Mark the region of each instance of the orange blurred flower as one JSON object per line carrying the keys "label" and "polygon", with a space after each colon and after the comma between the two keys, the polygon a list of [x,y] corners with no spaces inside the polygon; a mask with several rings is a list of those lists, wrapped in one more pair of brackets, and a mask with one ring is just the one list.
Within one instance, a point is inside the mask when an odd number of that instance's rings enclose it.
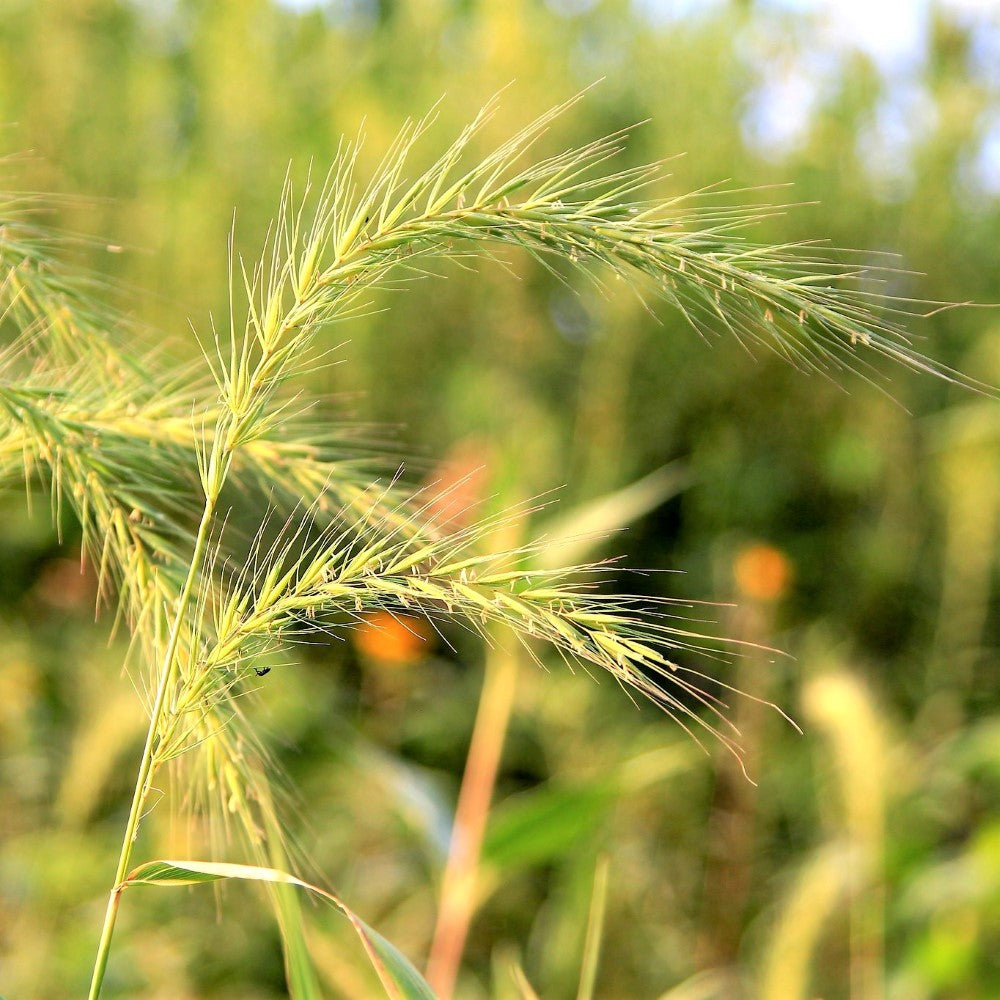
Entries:
{"label": "orange blurred flower", "polygon": [[476,438],[469,438],[455,445],[450,452],[436,467],[427,478],[425,485],[432,496],[426,510],[426,518],[444,531],[458,531],[470,522],[489,482],[491,461],[488,446]]}
{"label": "orange blurred flower", "polygon": [[89,561],[83,560],[79,557],[73,558],[56,557],[45,561],[34,587],[34,593],[44,604],[62,611],[73,611],[94,606],[97,598],[97,578]]}
{"label": "orange blurred flower", "polygon": [[733,563],[733,573],[738,590],[747,596],[758,600],[769,601],[777,600],[786,593],[794,574],[792,565],[784,553],[775,547],[765,543],[758,543],[747,547],[738,553]]}
{"label": "orange blurred flower", "polygon": [[427,621],[405,615],[380,611],[366,614],[352,633],[355,646],[363,655],[386,664],[401,666],[411,665],[423,659],[430,650],[434,634]]}

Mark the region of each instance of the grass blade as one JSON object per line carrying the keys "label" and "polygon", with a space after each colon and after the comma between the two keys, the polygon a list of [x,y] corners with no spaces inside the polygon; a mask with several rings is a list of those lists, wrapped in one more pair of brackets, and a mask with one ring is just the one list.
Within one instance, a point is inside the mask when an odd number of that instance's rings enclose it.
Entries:
{"label": "grass blade", "polygon": [[235,879],[302,888],[319,896],[334,904],[353,925],[388,996],[394,1000],[435,1000],[434,994],[410,961],[390,942],[367,924],[336,895],[285,872],[261,866],[214,862],[158,860],[145,863],[132,871],[122,883],[122,888],[134,885],[181,886],[211,883],[222,880]]}

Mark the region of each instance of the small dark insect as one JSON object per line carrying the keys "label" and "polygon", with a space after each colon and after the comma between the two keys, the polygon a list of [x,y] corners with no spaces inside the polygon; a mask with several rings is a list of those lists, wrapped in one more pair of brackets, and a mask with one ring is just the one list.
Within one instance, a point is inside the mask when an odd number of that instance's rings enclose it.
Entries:
{"label": "small dark insect", "polygon": [[255,672],[258,677],[262,677],[269,673],[272,667],[265,667],[263,668],[255,668]]}

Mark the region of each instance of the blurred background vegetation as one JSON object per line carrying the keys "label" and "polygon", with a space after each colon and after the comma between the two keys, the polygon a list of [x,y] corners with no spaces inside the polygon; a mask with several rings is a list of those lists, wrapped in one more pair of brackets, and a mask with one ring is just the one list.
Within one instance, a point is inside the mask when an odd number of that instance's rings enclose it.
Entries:
{"label": "blurred background vegetation", "polygon": [[[747,702],[735,706],[756,787],[715,747],[705,753],[650,707],[637,708],[608,680],[520,669],[459,997],[515,997],[509,966],[518,960],[542,998],[575,997],[595,864],[606,855],[611,879],[597,997],[627,1000],[1000,997],[1000,651],[997,526],[1000,503],[1000,408],[936,379],[896,372],[879,388],[854,377],[835,384],[723,339],[707,345],[666,309],[646,310],[629,289],[571,291],[528,258],[508,253],[506,269],[482,264],[417,283],[329,335],[341,363],[314,376],[330,416],[355,418],[414,471],[470,479],[487,510],[557,490],[558,507],[533,514],[525,533],[672,462],[682,489],[593,554],[666,572],[619,577],[627,590],[735,603],[703,612],[728,633],[780,647],[792,657],[752,656],[712,669],[793,714],[805,735]],[[628,140],[628,163],[675,155],[661,197],[716,185],[755,189],[729,200],[804,204],[759,226],[760,240],[812,240],[899,254],[890,292],[930,300],[1000,302],[1000,15],[990,3],[856,5],[648,0],[298,0],[3,0],[0,9],[0,118],[4,152],[2,187],[59,193],[45,222],[82,235],[71,256],[107,284],[106,295],[181,357],[227,308],[226,239],[236,211],[236,244],[256,255],[290,161],[293,178],[324,172],[343,136],[364,127],[369,168],[404,120],[443,98],[427,158],[512,80],[487,139],[496,141],[599,77],[605,80],[552,130],[551,150],[647,120]],[[43,501],[30,513],[16,488],[0,499],[0,990],[8,997],[58,998],[83,994],[144,728],[138,700],[120,669],[125,639],[108,644],[111,616],[93,622],[94,579],[79,572],[78,534],[67,524],[59,541]],[[389,625],[298,653],[262,680],[258,711],[295,792],[291,826],[315,873],[420,964],[428,951],[447,837],[483,676],[484,650],[459,632],[451,649],[395,633]],[[267,998],[285,994],[274,919],[252,889],[232,888],[220,905],[209,893],[155,893],[126,900],[107,984],[107,996]],[[1000,383],[1000,321],[991,309],[947,310],[913,327],[927,354],[992,384]],[[310,909],[311,942],[329,996],[379,995],[350,932],[328,911]],[[151,828],[150,857],[184,851],[184,812],[166,807]]]}

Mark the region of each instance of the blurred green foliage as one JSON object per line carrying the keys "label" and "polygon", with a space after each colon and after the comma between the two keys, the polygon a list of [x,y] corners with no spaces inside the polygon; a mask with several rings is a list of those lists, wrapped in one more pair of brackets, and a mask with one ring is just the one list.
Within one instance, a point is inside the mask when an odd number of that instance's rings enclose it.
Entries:
{"label": "blurred green foliage", "polygon": [[[512,997],[509,962],[516,958],[544,998],[574,997],[596,859],[610,856],[611,885],[597,996],[604,998],[983,998],[1000,996],[1000,632],[997,613],[1000,408],[931,378],[894,374],[888,388],[803,374],[724,339],[706,346],[676,317],[622,289],[568,288],[514,252],[504,268],[480,266],[415,283],[329,337],[343,363],[313,376],[334,409],[376,426],[389,454],[460,455],[488,472],[485,506],[511,504],[554,489],[570,508],[680,458],[691,473],[689,488],[606,546],[629,566],[685,571],[625,578],[626,588],[738,604],[704,611],[730,632],[789,651],[791,659],[754,655],[716,669],[739,686],[784,705],[803,725],[805,736],[749,703],[735,707],[757,786],[613,687],[562,671],[523,671],[486,846],[483,904],[473,926],[459,995]],[[5,187],[58,192],[45,222],[85,236],[72,253],[108,286],[108,295],[182,356],[227,308],[226,239],[236,210],[236,243],[255,255],[289,163],[295,178],[326,170],[342,134],[367,133],[363,159],[372,166],[401,123],[444,97],[427,151],[456,132],[494,92],[514,80],[492,129],[502,136],[599,77],[607,78],[553,130],[552,150],[650,119],[629,138],[628,163],[682,153],[662,194],[680,194],[728,179],[727,188],[795,184],[731,196],[735,201],[808,203],[761,224],[762,241],[813,240],[900,254],[890,292],[935,301],[1000,301],[1000,203],[979,151],[1000,118],[1000,19],[933,10],[920,58],[897,72],[850,46],[825,45],[820,20],[764,3],[719,4],[671,18],[668,3],[367,0],[287,7],[265,0],[4,0],[0,22],[0,116],[5,150],[32,152],[3,166]],[[0,508],[0,923],[5,927],[0,988],[9,997],[59,998],[83,992],[143,729],[139,704],[121,670],[124,637],[107,646],[110,615],[93,624],[94,582],[78,573],[71,524],[58,539],[43,503],[31,515],[15,489]],[[259,711],[296,794],[300,844],[314,871],[417,962],[426,954],[450,818],[481,682],[481,649],[461,633],[421,661],[391,666],[344,642],[310,648],[263,680]],[[154,894],[125,908],[107,996],[264,998],[284,994],[280,953],[271,916],[248,888],[233,887],[218,906],[209,894]],[[933,357],[995,385],[1000,379],[1000,322],[991,310],[942,311],[913,329]],[[330,996],[378,995],[349,931],[317,910],[310,942]],[[821,74],[807,117],[791,135],[767,126],[777,84],[804,87]],[[163,808],[151,849],[166,857],[185,850],[185,820]]]}

